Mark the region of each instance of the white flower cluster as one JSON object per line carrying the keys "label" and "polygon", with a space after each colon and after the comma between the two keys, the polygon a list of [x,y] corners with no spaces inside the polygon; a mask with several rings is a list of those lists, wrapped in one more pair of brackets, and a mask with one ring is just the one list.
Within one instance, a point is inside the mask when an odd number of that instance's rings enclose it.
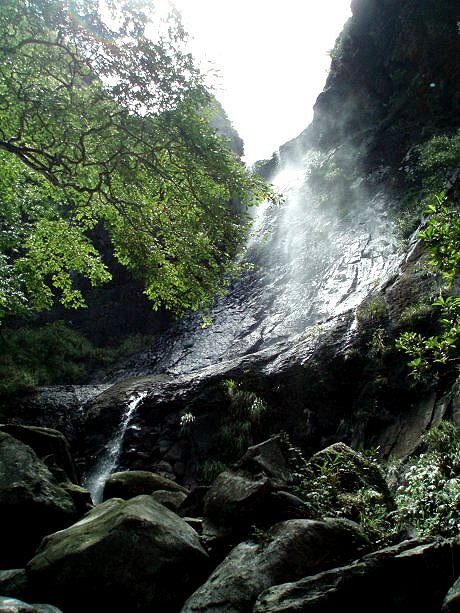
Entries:
{"label": "white flower cluster", "polygon": [[195,420],[195,416],[190,412],[185,412],[180,418],[180,427],[182,428],[186,428],[192,424]]}

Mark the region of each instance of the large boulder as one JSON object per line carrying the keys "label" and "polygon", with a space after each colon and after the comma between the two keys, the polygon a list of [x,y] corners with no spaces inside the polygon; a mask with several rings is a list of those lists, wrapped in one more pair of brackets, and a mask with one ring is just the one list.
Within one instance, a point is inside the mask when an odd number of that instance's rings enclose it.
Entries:
{"label": "large boulder", "polygon": [[0,596],[0,611],[7,613],[61,613],[60,609],[50,605],[44,604],[29,604],[14,598]]}
{"label": "large boulder", "polygon": [[185,500],[188,496],[184,492],[176,491],[176,492],[165,490],[155,490],[151,495],[153,499],[162,504],[171,510],[177,513],[181,505]]}
{"label": "large boulder", "polygon": [[444,599],[442,606],[442,613],[453,613],[460,610],[460,574],[459,576],[449,590]]}
{"label": "large boulder", "polygon": [[57,482],[52,474],[31,448],[7,433],[0,432],[0,550],[0,568],[11,568],[23,566],[30,558],[44,536],[68,526],[77,519],[77,511],[71,497]]}
{"label": "large boulder", "polygon": [[268,587],[284,581],[293,581],[302,577],[353,559],[367,547],[368,543],[360,528],[355,524],[346,520],[330,520],[323,521],[303,520],[291,520],[275,525],[265,536],[260,544],[245,542],[239,544],[215,570],[208,579],[185,603],[181,613],[209,611],[216,613],[242,613],[252,611],[252,606],[259,594]]}
{"label": "large boulder", "polygon": [[79,484],[76,468],[71,455],[69,443],[63,434],[56,429],[34,426],[26,426],[14,424],[1,424],[0,430],[8,433],[32,448],[37,455],[49,468],[59,481],[69,481],[75,484]]}
{"label": "large boulder", "polygon": [[164,490],[172,492],[181,492],[187,494],[188,490],[175,482],[160,475],[149,471],[134,470],[132,471],[123,471],[111,474],[104,485],[103,496],[103,501],[112,498],[121,498],[126,500],[144,494],[146,495],[158,490]]}
{"label": "large boulder", "polygon": [[[292,611],[327,613],[334,611],[350,610],[357,613],[366,613],[370,611],[374,613],[405,613],[409,611],[422,611],[426,613],[436,613],[440,611],[443,598],[455,574],[459,569],[460,543],[452,540],[429,541],[419,542],[414,540],[405,542],[367,555],[350,565],[332,569],[297,581],[274,586],[260,594],[253,609],[254,613],[278,613]],[[445,608],[446,612],[454,609]]]}
{"label": "large boulder", "polygon": [[9,569],[0,571],[0,594],[4,596],[13,597],[22,600],[27,600],[29,595],[28,592],[28,584],[25,569]]}
{"label": "large boulder", "polygon": [[292,474],[287,461],[280,444],[279,436],[275,436],[254,446],[249,447],[239,462],[239,467],[243,469],[256,474],[262,472],[268,476],[287,483],[292,482]]}
{"label": "large boulder", "polygon": [[218,476],[205,496],[204,501],[204,514],[212,520],[217,525],[236,530],[245,529],[257,521],[266,502],[271,489],[271,485],[268,477],[255,477],[247,473],[224,471]]}
{"label": "large boulder", "polygon": [[34,558],[28,563],[27,570],[30,586],[35,599],[51,601],[69,613],[85,611],[175,611],[184,600],[200,583],[208,572],[208,557],[201,545],[197,533],[178,516],[148,496],[143,495],[124,501],[120,499],[111,499],[94,508],[81,521],[62,531],[46,538]]}

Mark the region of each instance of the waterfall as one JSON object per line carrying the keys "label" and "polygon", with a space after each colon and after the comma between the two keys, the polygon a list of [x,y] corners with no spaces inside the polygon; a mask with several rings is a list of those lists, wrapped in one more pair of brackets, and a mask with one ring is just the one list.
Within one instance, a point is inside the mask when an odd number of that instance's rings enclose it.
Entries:
{"label": "waterfall", "polygon": [[125,435],[138,406],[148,393],[146,392],[139,392],[131,395],[128,400],[119,428],[115,435],[107,444],[105,448],[105,452],[90,471],[85,479],[83,484],[90,492],[94,504],[99,504],[102,500],[103,490],[105,482],[110,475],[114,472],[117,467]]}
{"label": "waterfall", "polygon": [[[228,294],[217,302],[212,313],[212,326],[202,329],[198,316],[191,316],[166,335],[137,361],[131,373],[138,375],[166,372],[171,375],[181,375],[227,360],[265,349],[282,342],[288,342],[314,326],[357,307],[365,297],[377,289],[396,270],[401,258],[391,213],[392,201],[377,181],[360,178],[335,165],[345,186],[343,196],[335,189],[331,195],[314,189],[310,178],[313,168],[318,168],[318,153],[307,151],[290,160],[282,160],[271,182],[284,196],[286,201],[284,206],[262,205],[254,215],[254,229],[249,238],[243,260],[253,266],[231,288]],[[351,151],[347,160],[354,159]]]}

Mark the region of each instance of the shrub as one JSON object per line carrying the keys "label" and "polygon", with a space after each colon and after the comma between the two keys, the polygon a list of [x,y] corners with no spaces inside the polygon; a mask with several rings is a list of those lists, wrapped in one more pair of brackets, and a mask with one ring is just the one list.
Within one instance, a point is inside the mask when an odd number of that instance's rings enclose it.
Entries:
{"label": "shrub", "polygon": [[458,203],[451,199],[447,199],[444,194],[435,195],[432,202],[426,211],[429,216],[426,229],[418,235],[424,242],[430,253],[430,265],[443,276],[447,286],[443,295],[433,302],[433,307],[438,308],[439,315],[438,322],[439,334],[431,336],[426,336],[410,330],[402,333],[396,341],[396,347],[406,353],[410,359],[409,363],[410,375],[418,381],[438,376],[441,370],[450,371],[452,366],[458,368],[458,354],[460,334],[460,298],[447,295],[448,291],[453,285],[458,276],[460,268],[460,220]]}
{"label": "shrub", "polygon": [[2,352],[0,356],[0,395],[8,396],[33,390],[37,386],[57,384],[76,384],[84,382],[91,370],[112,363],[121,358],[140,350],[152,341],[153,337],[140,335],[128,336],[118,347],[95,348],[86,337],[69,327],[62,321],[56,321],[39,327],[24,325],[17,329],[5,328],[1,334]]}
{"label": "shrub", "polygon": [[428,432],[422,437],[427,449],[408,468],[404,477],[404,483],[397,489],[396,500],[398,508],[394,514],[394,518],[400,526],[412,526],[420,536],[442,535],[447,536],[457,536],[460,531],[460,428],[448,422],[442,422],[439,427]]}
{"label": "shrub", "polygon": [[209,485],[213,483],[213,482],[221,472],[228,470],[228,465],[221,461],[213,458],[209,458],[204,461],[197,464],[195,469],[197,480],[205,485]]}
{"label": "shrub", "polygon": [[241,383],[237,382],[232,379],[228,379],[223,382],[222,386],[226,395],[230,402],[228,412],[222,422],[218,434],[222,449],[222,459],[229,461],[234,461],[245,452],[248,447],[254,443],[254,435],[268,409],[266,402],[254,392],[244,389]]}
{"label": "shrub", "polygon": [[388,312],[386,303],[383,297],[377,294],[366,298],[358,307],[356,311],[356,319],[361,326],[372,325],[377,325],[385,322],[388,318]]}
{"label": "shrub", "polygon": [[443,189],[446,182],[450,177],[451,172],[457,167],[460,156],[460,129],[453,136],[444,135],[435,136],[419,147],[420,157],[418,166],[424,177],[423,182],[426,189],[432,191],[437,191]]}

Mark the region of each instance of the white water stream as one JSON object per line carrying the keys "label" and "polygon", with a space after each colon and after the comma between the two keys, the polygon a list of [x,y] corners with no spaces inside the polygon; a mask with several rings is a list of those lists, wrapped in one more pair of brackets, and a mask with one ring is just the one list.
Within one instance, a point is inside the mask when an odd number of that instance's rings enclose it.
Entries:
{"label": "white water stream", "polygon": [[102,500],[104,485],[108,477],[116,470],[126,432],[135,414],[137,407],[147,394],[147,392],[139,392],[131,395],[128,401],[118,430],[115,435],[107,444],[105,448],[105,452],[88,474],[83,483],[84,487],[89,490],[94,504],[99,504]]}

